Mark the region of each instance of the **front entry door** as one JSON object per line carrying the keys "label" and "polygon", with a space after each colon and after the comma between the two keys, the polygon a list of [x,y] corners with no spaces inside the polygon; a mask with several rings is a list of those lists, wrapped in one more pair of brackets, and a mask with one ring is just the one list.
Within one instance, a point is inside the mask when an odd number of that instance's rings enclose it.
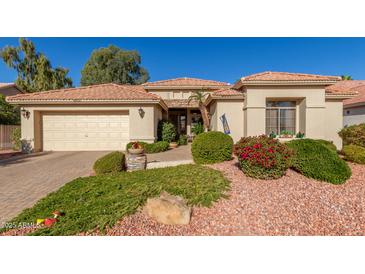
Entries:
{"label": "front entry door", "polygon": [[186,110],[169,110],[169,119],[174,125],[179,135],[188,133],[187,132],[187,114]]}

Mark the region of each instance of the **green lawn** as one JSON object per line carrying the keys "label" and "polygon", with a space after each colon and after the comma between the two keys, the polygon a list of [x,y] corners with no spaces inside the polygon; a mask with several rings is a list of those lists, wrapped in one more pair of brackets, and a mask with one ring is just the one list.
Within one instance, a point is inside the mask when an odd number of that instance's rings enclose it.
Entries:
{"label": "green lawn", "polygon": [[55,210],[63,210],[66,214],[51,228],[40,228],[31,235],[72,235],[99,227],[102,231],[105,227],[114,225],[118,220],[127,215],[135,213],[138,207],[144,204],[148,197],[156,196],[164,190],[170,193],[184,197],[190,205],[209,207],[215,201],[224,196],[224,192],[229,189],[229,181],[224,178],[220,172],[209,168],[197,165],[184,165],[180,166],[132,172],[130,173],[124,172],[111,175],[103,175],[76,179],[68,183],[57,191],[52,193],[40,200],[31,208],[25,210],[10,222],[36,222],[36,218],[52,217],[51,213]]}

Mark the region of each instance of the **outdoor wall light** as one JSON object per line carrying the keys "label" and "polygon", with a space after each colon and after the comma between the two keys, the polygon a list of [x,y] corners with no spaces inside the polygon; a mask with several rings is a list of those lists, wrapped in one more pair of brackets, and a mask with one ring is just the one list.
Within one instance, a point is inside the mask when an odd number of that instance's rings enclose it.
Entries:
{"label": "outdoor wall light", "polygon": [[138,111],[141,118],[143,118],[145,114],[145,112],[142,108],[141,106]]}
{"label": "outdoor wall light", "polygon": [[22,108],[21,111],[22,116],[27,119],[29,119],[30,115],[30,112],[24,108]]}

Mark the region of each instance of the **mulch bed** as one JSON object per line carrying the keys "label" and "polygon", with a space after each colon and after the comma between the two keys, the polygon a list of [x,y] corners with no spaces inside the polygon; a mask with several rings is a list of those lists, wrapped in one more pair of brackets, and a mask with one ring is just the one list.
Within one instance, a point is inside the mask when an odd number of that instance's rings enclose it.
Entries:
{"label": "mulch bed", "polygon": [[[228,194],[230,199],[222,199],[210,208],[194,208],[190,225],[183,226],[172,226],[159,224],[146,216],[141,212],[124,218],[113,227],[106,231],[106,235],[365,235],[365,165],[350,164],[353,174],[351,178],[343,185],[333,185],[329,183],[309,179],[291,170],[283,177],[277,180],[264,181],[246,177],[237,166],[237,159],[232,161],[211,165],[212,168],[222,171],[231,182],[231,190]],[[99,231],[80,234],[81,235],[100,235]],[[11,231],[4,234],[10,235],[19,234]]]}

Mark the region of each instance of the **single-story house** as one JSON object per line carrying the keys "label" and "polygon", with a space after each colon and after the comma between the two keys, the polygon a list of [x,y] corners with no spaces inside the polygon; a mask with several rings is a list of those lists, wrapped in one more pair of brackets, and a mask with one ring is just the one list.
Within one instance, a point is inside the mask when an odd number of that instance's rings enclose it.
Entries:
{"label": "single-story house", "polygon": [[4,96],[8,96],[25,93],[25,92],[18,87],[15,83],[0,83],[0,94],[3,94]]}
{"label": "single-story house", "polygon": [[365,123],[365,81],[361,80],[349,80],[345,81],[342,81],[332,86],[327,88],[339,92],[355,92],[359,93],[354,97],[343,101],[344,106],[343,109],[343,126],[348,126],[363,123]]}
{"label": "single-story house", "polygon": [[343,145],[337,133],[342,127],[343,100],[353,97],[355,93],[351,91],[341,92],[326,89],[341,80],[341,77],[279,72],[264,72],[240,78],[234,85],[222,82],[191,78],[180,78],[146,83],[142,85],[103,84],[18,95],[7,97],[7,101],[22,106],[22,139],[26,140],[31,148],[35,151],[122,150],[128,142],[136,140],[148,142],[154,142],[157,138],[157,126],[160,119],[168,119],[174,123],[179,134],[191,134],[191,128],[202,118],[196,102],[187,100],[194,91],[200,90],[208,93],[204,102],[208,109],[210,117],[211,130],[223,131],[231,135],[234,141],[238,141],[240,137],[274,133],[279,135],[283,132],[295,134],[299,132],[304,133],[306,137],[333,141],[339,149]]}

